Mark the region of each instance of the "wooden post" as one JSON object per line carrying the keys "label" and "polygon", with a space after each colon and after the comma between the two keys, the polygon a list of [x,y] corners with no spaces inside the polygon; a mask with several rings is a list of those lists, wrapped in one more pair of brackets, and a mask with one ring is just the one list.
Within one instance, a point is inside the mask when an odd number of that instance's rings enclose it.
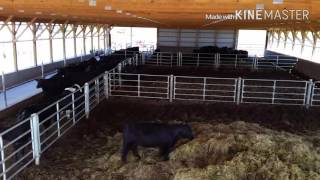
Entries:
{"label": "wooden post", "polygon": [[91,24],[90,29],[91,43],[91,53],[93,53],[94,46],[93,43],[93,32],[94,26],[92,25]]}
{"label": "wooden post", "polygon": [[84,50],[83,54],[86,54],[86,31],[85,33],[87,26],[85,25],[81,28],[83,28],[82,32],[83,30],[83,52]]}
{"label": "wooden post", "polygon": [[68,65],[67,64],[66,59],[66,30],[68,25],[64,24],[60,26],[60,29],[62,33],[63,47],[63,52],[64,66]]}
{"label": "wooden post", "polygon": [[74,48],[74,57],[77,57],[77,45],[76,40],[77,36],[76,33],[78,26],[77,25],[73,25],[72,28],[73,34]]}
{"label": "wooden post", "polygon": [[12,29],[11,33],[12,31],[13,49],[13,53],[14,67],[15,71],[18,71],[17,54],[17,50],[16,41],[17,41],[16,36],[17,32],[16,25],[15,23],[17,23],[13,21],[12,24]]}
{"label": "wooden post", "polygon": [[32,27],[33,41],[33,47],[34,61],[34,65],[36,66],[38,65],[37,54],[37,45],[36,41],[37,43],[36,38],[37,40],[36,35],[38,29],[35,23],[32,23]]}
{"label": "wooden post", "polygon": [[55,25],[52,26],[52,22],[51,21],[48,25],[49,37],[49,42],[50,56],[50,60],[52,64],[53,62],[53,46],[52,42],[53,36],[52,37],[53,30]]}
{"label": "wooden post", "polygon": [[100,24],[97,28],[98,40],[98,49],[100,52]]}

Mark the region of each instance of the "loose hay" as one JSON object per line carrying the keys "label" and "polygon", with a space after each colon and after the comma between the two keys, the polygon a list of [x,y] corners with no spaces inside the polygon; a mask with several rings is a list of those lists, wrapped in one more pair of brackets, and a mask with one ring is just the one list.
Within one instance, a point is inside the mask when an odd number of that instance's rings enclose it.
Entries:
{"label": "loose hay", "polygon": [[[178,142],[174,151],[170,153],[170,160],[165,162],[159,160],[157,149],[140,148],[139,152],[142,157],[141,161],[136,160],[130,152],[127,165],[121,162],[121,153],[122,137],[120,132],[111,137],[99,132],[97,138],[101,140],[95,145],[89,145],[92,141],[92,137],[86,137],[83,148],[94,147],[93,154],[84,153],[80,150],[75,151],[68,156],[58,155],[57,159],[39,167],[30,167],[18,177],[22,179],[108,179],[116,180],[120,179],[159,180],[165,180],[169,179],[180,180],[204,180],[202,179],[215,180],[264,179],[284,180],[291,179],[306,179],[315,180],[320,179],[320,155],[314,143],[318,141],[317,136],[311,136],[305,137],[268,129],[255,124],[238,121],[230,124],[217,124],[201,123],[197,122],[191,123],[195,136],[194,140],[187,142]],[[54,150],[48,156],[57,156]]]}

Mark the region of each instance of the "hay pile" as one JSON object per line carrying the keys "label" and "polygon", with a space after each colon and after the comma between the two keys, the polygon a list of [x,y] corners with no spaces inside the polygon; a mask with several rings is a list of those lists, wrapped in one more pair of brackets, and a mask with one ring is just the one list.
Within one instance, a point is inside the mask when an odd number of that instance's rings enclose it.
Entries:
{"label": "hay pile", "polygon": [[[82,147],[84,149],[72,149],[74,152],[67,156],[61,157],[63,153],[55,152],[50,154],[55,154],[56,159],[41,165],[40,167],[31,167],[20,176],[20,178],[27,179],[98,179],[114,179],[165,180],[169,179],[180,180],[201,180],[206,179],[211,180],[268,179],[282,180],[289,179],[320,179],[320,136],[300,136],[287,133],[270,130],[257,125],[239,121],[229,124],[191,123],[195,135],[195,139],[189,142],[179,142],[175,150],[170,155],[170,160],[165,162],[160,161],[157,149],[152,149],[140,148],[139,152],[142,157],[141,161],[136,161],[130,152],[127,164],[122,164],[120,157],[122,135],[118,133],[111,137],[102,133],[96,138],[86,137]],[[86,151],[90,147],[90,152]],[[100,138],[102,141],[96,140]]]}

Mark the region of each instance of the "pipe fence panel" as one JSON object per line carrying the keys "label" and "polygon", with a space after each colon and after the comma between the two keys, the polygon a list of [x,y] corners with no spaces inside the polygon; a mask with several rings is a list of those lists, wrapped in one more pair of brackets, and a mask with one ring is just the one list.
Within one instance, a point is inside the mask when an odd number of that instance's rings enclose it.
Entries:
{"label": "pipe fence panel", "polygon": [[320,106],[320,82],[318,81],[314,83],[312,93],[311,106]]}
{"label": "pipe fence panel", "polygon": [[[253,79],[229,78],[195,77],[184,76],[137,74],[123,73],[128,67],[140,65],[139,55],[120,62],[116,67],[86,83],[80,88],[65,95],[65,96],[28,118],[19,122],[8,129],[3,131],[0,135],[1,166],[0,175],[4,180],[11,179],[34,161],[38,165],[40,161],[40,155],[78,122],[85,117],[88,118],[91,110],[99,104],[102,100],[111,96],[133,97],[144,98],[165,99],[171,102],[174,100],[188,100],[222,102],[232,102],[237,104],[244,103],[269,104],[314,106],[320,106],[320,89],[319,82],[306,81]],[[207,57],[206,55],[196,54],[169,53],[169,56],[164,58],[159,52],[157,64],[166,64],[179,66],[186,65],[194,65],[199,66],[208,64],[215,67],[226,66],[250,66],[251,61],[254,69],[263,67],[263,61],[259,62],[258,58],[249,59],[236,56],[236,63],[232,64],[231,58],[235,55],[230,55],[226,56],[218,54]],[[286,62],[281,64],[278,60],[275,67],[280,68],[286,67]],[[125,52],[125,56],[131,53]]]}
{"label": "pipe fence panel", "polygon": [[306,96],[308,88],[308,81],[301,81],[279,80],[273,80],[251,79],[243,79],[242,82],[241,103],[248,103],[271,104],[295,105],[305,105],[307,101]]}
{"label": "pipe fence panel", "polygon": [[163,99],[169,99],[169,82],[170,76],[155,75],[139,74],[117,73],[109,73],[109,95],[112,96],[136,97],[148,98]]}
{"label": "pipe fence panel", "polygon": [[298,59],[293,57],[286,56],[280,55],[270,55],[264,57],[258,58],[257,63],[258,70],[259,69],[271,69],[282,70],[286,70],[293,69],[296,64],[298,61]]}
{"label": "pipe fence panel", "polygon": [[273,55],[262,57],[249,57],[245,54],[223,54],[215,53],[217,54],[211,53],[183,53],[179,52],[175,53],[171,52],[155,52],[147,62],[147,64],[156,65],[179,66],[192,66],[201,67],[199,66],[219,68],[221,67],[226,68],[235,68],[233,69],[242,68],[247,68],[255,70],[261,69],[264,70],[289,70],[294,68],[299,59],[291,57],[282,55]]}
{"label": "pipe fence panel", "polygon": [[4,131],[0,135],[1,164],[0,176],[3,179],[10,179],[23,170],[27,166],[32,163],[34,159],[33,156],[33,141],[32,137],[31,126],[30,127],[31,121],[29,117],[19,123]]}
{"label": "pipe fence panel", "polygon": [[236,91],[237,79],[227,78],[220,78],[198,77],[178,76],[174,76],[174,82],[173,99],[180,100],[197,100],[206,101],[229,102],[236,102]]}
{"label": "pipe fence panel", "polygon": [[[0,177],[5,180],[7,179],[11,179],[34,161],[38,166],[40,162],[40,155],[49,148],[63,135],[78,122],[85,117],[88,118],[90,111],[94,108],[104,99],[108,97],[109,93],[109,87],[112,82],[108,80],[119,77],[125,79],[125,77],[118,76],[106,73],[107,74],[102,74],[77,89],[68,88],[65,95],[57,101],[53,103],[26,119],[18,122],[13,126],[6,130],[1,130],[3,131],[0,135],[1,164]],[[158,90],[162,88],[161,86],[156,86],[156,84],[162,84],[157,81],[163,81],[166,87],[168,87],[168,77],[157,77],[155,82],[151,83],[153,78],[149,79],[152,75],[145,75],[138,82],[141,98],[146,93],[156,94],[158,98],[168,98],[168,90],[163,93]],[[119,63],[117,67],[112,69],[111,72],[115,74],[121,73],[125,66],[137,66],[139,62],[139,55],[134,58],[129,58]],[[155,92],[150,92],[145,90],[148,86],[156,88]],[[129,52],[125,52],[125,55],[133,55]],[[118,55],[123,57],[123,53]],[[26,116],[23,112],[21,116]],[[117,80],[117,82],[123,83],[121,81]]]}

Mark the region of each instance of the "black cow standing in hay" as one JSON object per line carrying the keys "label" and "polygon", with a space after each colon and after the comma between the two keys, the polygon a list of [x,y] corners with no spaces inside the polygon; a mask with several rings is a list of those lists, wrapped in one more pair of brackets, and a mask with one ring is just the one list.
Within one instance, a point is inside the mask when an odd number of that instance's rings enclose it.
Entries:
{"label": "black cow standing in hay", "polygon": [[162,156],[164,160],[169,160],[169,154],[172,149],[177,141],[181,138],[193,139],[193,134],[191,129],[189,125],[185,124],[171,124],[149,123],[138,123],[134,124],[126,124],[123,131],[123,142],[122,161],[125,162],[127,161],[127,154],[131,149],[133,153],[139,160],[141,158],[138,152],[138,146],[149,147],[159,147],[160,156]]}

